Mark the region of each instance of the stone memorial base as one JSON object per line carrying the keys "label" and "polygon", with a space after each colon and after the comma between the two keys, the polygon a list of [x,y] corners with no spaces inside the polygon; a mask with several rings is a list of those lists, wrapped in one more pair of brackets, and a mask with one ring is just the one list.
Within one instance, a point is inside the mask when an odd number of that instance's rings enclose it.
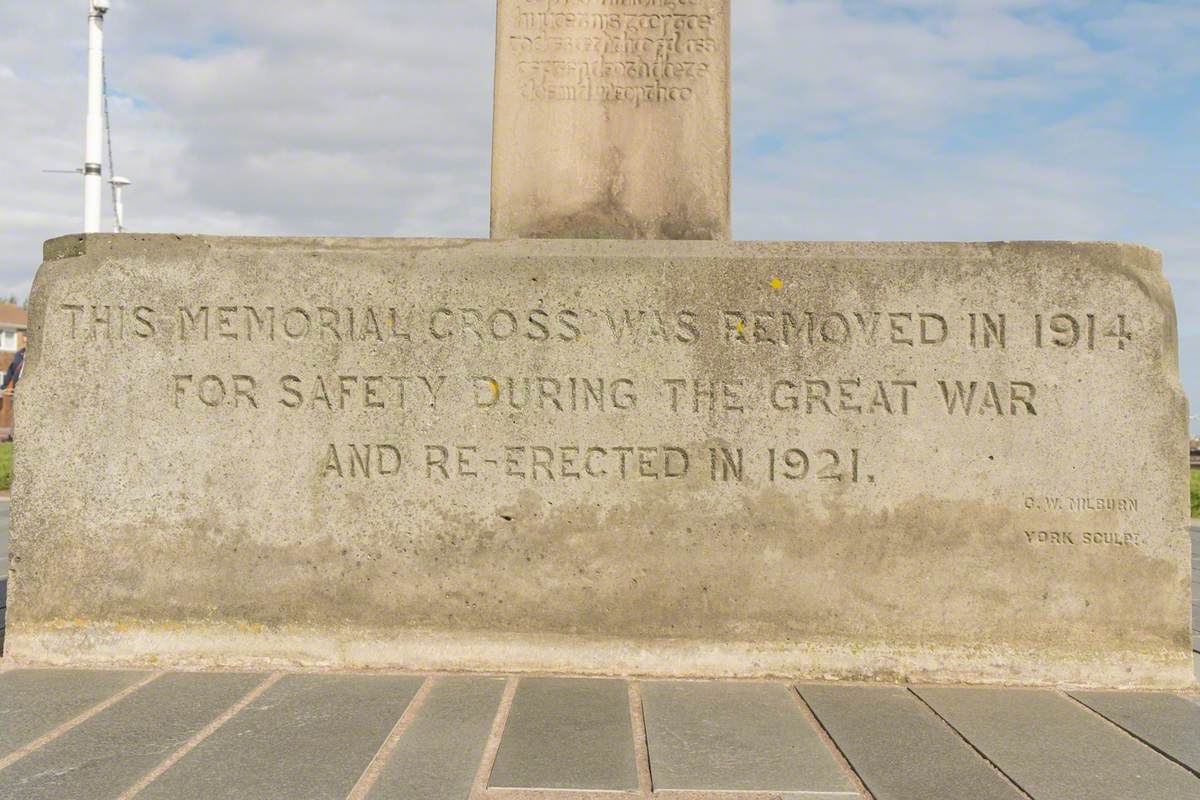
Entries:
{"label": "stone memorial base", "polygon": [[683,676],[764,676],[1179,687],[1191,681],[1186,403],[1178,384],[1175,315],[1157,253],[1129,245],[1056,243],[902,244],[281,239],[93,235],[51,241],[33,291],[30,345],[19,420],[8,650],[18,661],[73,664],[274,665]]}

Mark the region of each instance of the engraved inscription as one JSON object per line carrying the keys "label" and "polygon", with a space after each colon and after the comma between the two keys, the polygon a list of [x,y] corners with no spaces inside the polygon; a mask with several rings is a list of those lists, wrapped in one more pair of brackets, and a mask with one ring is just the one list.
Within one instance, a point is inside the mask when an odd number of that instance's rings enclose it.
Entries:
{"label": "engraved inscription", "polygon": [[1063,545],[1068,546],[1081,545],[1123,547],[1135,547],[1144,543],[1146,537],[1142,532],[1119,531],[1102,531],[1042,530],[1027,530],[1023,532],[1028,543],[1035,545]]}
{"label": "engraved inscription", "polygon": [[470,409],[482,412],[558,414],[617,414],[641,411],[678,416],[714,416],[737,417],[753,412],[836,417],[906,417],[921,413],[971,418],[1038,417],[1038,386],[1027,381],[936,380],[886,380],[873,377],[752,379],[724,379],[664,377],[650,379],[614,376],[415,375],[389,374],[381,368],[378,372],[358,374],[288,374],[273,376],[238,374],[172,374],[169,389],[172,405],[259,409],[265,401],[287,409],[332,412],[446,411]]}
{"label": "engraved inscription", "polygon": [[511,31],[506,44],[517,60],[521,98],[533,102],[611,102],[641,107],[645,105],[689,103],[714,81],[719,50],[718,15],[710,0],[523,0],[508,5]]}
{"label": "engraved inscription", "polygon": [[1079,513],[1112,511],[1121,512],[1135,512],[1139,510],[1139,499],[1135,497],[1088,497],[1030,496],[1023,499],[1023,507],[1027,510]]}
{"label": "engraved inscription", "polygon": [[266,342],[429,343],[576,345],[599,338],[619,345],[661,342],[696,345],[716,340],[725,345],[772,349],[881,347],[900,352],[922,349],[1004,350],[1032,345],[1036,349],[1125,352],[1135,340],[1135,325],[1125,313],[1103,317],[1095,313],[971,311],[953,312],[933,309],[840,309],[784,308],[732,309],[594,307],[417,307],[399,304],[373,306],[198,304],[165,309],[145,305],[97,303],[59,305],[68,338],[83,341],[171,339],[180,342],[262,343]]}
{"label": "engraved inscription", "polygon": [[568,482],[592,479],[635,481],[683,480],[692,477],[719,482],[740,482],[761,477],[771,484],[810,481],[853,484],[876,482],[875,475],[864,472],[866,457],[860,448],[813,447],[806,450],[795,447],[768,448],[764,451],[741,447],[694,448],[683,444],[587,443],[553,444],[431,443],[415,446],[399,443],[330,443],[321,450],[320,471],[323,478],[371,479],[409,476],[438,481],[518,479],[533,482]]}
{"label": "engraved inscription", "polygon": [[[170,412],[247,421],[273,413],[303,425],[347,427],[335,436],[362,436],[323,444],[296,463],[332,487],[354,482],[506,483],[569,486],[582,482],[758,485],[797,495],[876,492],[904,479],[905,462],[859,433],[890,425],[925,421],[981,433],[997,425],[1031,430],[1059,424],[1067,383],[1047,380],[1030,362],[1134,358],[1147,338],[1135,314],[1069,308],[821,307],[785,303],[670,307],[595,306],[586,304],[415,304],[383,296],[373,305],[340,305],[285,297],[253,305],[221,297],[168,307],[95,298],[57,306],[55,334],[79,349],[169,347],[179,355],[155,391]],[[1027,488],[1008,501],[1027,517],[1015,531],[1028,546],[1133,548],[1144,544],[1137,497],[1043,493]],[[661,441],[620,438],[640,424],[644,432],[657,424],[702,432],[690,440]],[[778,425],[765,440],[744,432],[766,418]],[[817,428],[828,420],[846,427],[825,438]],[[855,372],[853,365],[866,354],[872,371]],[[772,297],[787,284],[777,277],[769,282]],[[649,349],[664,354],[660,361],[637,358]],[[607,434],[588,434],[591,425],[612,426]],[[261,370],[267,350],[276,371]],[[208,355],[191,361],[189,348]]]}

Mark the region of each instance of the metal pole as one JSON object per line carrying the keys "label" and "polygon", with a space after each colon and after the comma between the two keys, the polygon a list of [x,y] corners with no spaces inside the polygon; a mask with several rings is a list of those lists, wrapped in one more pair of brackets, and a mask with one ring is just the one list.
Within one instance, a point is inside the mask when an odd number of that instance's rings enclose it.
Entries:
{"label": "metal pole", "polygon": [[84,176],[84,233],[96,233],[100,231],[103,184],[102,178],[103,128],[103,19],[108,7],[106,0],[89,0],[88,98]]}
{"label": "metal pole", "polygon": [[124,233],[124,227],[123,189],[132,183],[126,178],[117,176],[112,178],[110,182],[114,193],[114,227],[113,229],[115,233]]}

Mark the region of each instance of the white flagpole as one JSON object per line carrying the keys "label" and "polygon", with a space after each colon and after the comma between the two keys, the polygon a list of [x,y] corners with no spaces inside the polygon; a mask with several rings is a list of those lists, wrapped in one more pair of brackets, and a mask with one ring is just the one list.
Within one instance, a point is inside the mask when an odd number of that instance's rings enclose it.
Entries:
{"label": "white flagpole", "polygon": [[103,129],[103,18],[109,7],[109,0],[89,0],[88,96],[87,125],[84,172],[85,205],[84,210],[84,233],[100,232],[103,185],[102,175]]}

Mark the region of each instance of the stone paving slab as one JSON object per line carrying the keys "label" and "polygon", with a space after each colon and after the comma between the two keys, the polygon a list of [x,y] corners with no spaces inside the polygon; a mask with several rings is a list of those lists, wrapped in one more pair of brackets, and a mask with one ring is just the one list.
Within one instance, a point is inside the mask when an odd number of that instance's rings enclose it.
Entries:
{"label": "stone paving slab", "polygon": [[900,687],[866,687],[805,684],[798,688],[815,715],[876,800],[1023,800],[1027,797],[975,751],[966,742],[908,690]]}
{"label": "stone paving slab", "polygon": [[400,739],[373,787],[366,796],[371,800],[465,800],[470,794],[504,692],[506,680],[494,678],[448,677],[434,679],[428,695],[414,712],[411,723]]}
{"label": "stone paving slab", "polygon": [[653,789],[657,790],[699,790],[821,793],[859,795],[803,712],[793,691],[781,684],[697,682],[649,682],[640,685]]}
{"label": "stone paving slab", "polygon": [[1050,690],[997,689],[921,688],[916,693],[1025,792],[1040,800],[1200,800],[1200,779],[1068,698]]}
{"label": "stone paving slab", "polygon": [[146,678],[149,673],[116,671],[30,670],[0,672],[0,759],[5,759],[18,750],[82,713]]}
{"label": "stone paving slab", "polygon": [[1169,694],[1102,692],[1071,692],[1073,697],[1169,758],[1186,767],[1195,774],[1200,775],[1200,708],[1177,696]]}
{"label": "stone paving slab", "polygon": [[343,675],[292,675],[282,679],[165,772],[136,797],[141,800],[321,800],[346,797],[360,777],[422,683],[419,677]]}
{"label": "stone paving slab", "polygon": [[519,789],[555,789],[635,791],[638,785],[627,682],[614,680],[585,680],[562,678],[527,678],[521,680],[511,707],[489,784],[493,787]]}
{"label": "stone paving slab", "polygon": [[3,772],[0,796],[8,800],[63,800],[67,798],[89,798],[118,797],[263,680],[262,675],[214,674],[179,674],[165,675],[25,757]]}

